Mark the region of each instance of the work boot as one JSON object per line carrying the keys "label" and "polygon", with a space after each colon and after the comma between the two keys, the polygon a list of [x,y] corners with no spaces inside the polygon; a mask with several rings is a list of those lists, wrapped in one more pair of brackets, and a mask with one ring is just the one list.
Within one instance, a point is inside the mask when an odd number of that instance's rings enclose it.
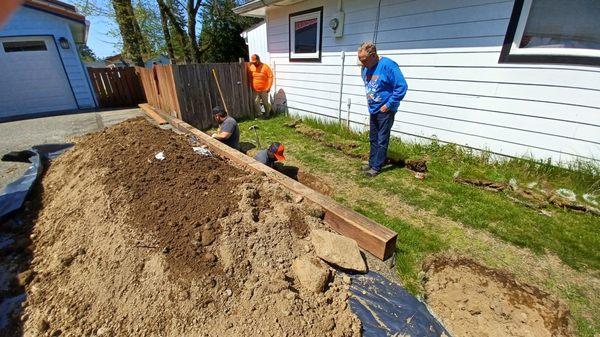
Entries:
{"label": "work boot", "polygon": [[373,177],[377,176],[380,172],[380,171],[375,170],[371,168],[367,171],[364,173],[369,177]]}

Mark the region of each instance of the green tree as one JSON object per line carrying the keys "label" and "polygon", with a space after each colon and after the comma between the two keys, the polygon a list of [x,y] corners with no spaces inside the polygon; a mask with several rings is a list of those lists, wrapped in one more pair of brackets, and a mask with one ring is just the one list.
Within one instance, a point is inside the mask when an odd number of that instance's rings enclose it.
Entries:
{"label": "green tree", "polygon": [[112,5],[114,10],[115,16],[123,42],[123,48],[126,56],[132,59],[135,64],[139,66],[144,66],[143,55],[148,52],[147,41],[140,28],[131,0],[112,0]]}
{"label": "green tree", "polygon": [[[167,48],[163,34],[159,9],[155,2],[145,0],[134,0],[130,3],[133,9],[133,16],[140,30],[142,39],[135,42],[140,47],[143,59],[154,57],[158,55],[163,55],[167,52]],[[78,9],[83,14],[87,16],[97,16],[104,17],[116,23],[117,27],[110,27],[107,32],[108,36],[116,38],[122,41],[116,43],[116,47],[121,50],[121,54],[131,57],[125,48],[124,38],[121,32],[121,25],[118,24],[116,12],[112,0],[72,0],[72,2]]]}
{"label": "green tree", "polygon": [[[168,21],[169,29],[168,35],[164,28],[165,24],[163,22],[163,29],[165,40],[170,40],[175,50],[180,49],[183,53],[185,62],[199,62],[201,53],[196,36],[197,13],[202,5],[202,0],[185,0],[185,7],[181,3],[179,0],[157,0],[161,12],[161,16],[164,17],[163,21]],[[176,37],[171,40],[170,36]],[[182,13],[185,8],[185,13]]]}
{"label": "green tree", "polygon": [[86,44],[77,44],[77,49],[81,59],[81,61],[86,62],[91,62],[96,61],[99,59],[98,58],[92,50],[93,49],[89,48]]}
{"label": "green tree", "polygon": [[248,28],[260,20],[255,18],[250,18],[239,16],[233,12],[233,8],[239,5],[240,1],[230,0],[208,0],[202,8],[202,28],[200,38],[203,62],[235,62],[241,57],[246,57],[248,53],[247,45],[244,40],[240,35],[242,31]]}

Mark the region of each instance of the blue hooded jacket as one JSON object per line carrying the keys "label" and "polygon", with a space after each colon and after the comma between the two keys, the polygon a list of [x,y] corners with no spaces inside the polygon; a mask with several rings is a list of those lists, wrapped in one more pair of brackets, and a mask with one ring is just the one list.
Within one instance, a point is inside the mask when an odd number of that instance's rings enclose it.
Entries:
{"label": "blue hooded jacket", "polygon": [[406,94],[408,87],[405,79],[398,65],[390,59],[385,57],[381,57],[376,65],[370,69],[362,66],[361,76],[364,81],[369,110],[371,114],[375,114],[379,112],[381,107],[385,104],[391,112],[397,112],[400,102]]}

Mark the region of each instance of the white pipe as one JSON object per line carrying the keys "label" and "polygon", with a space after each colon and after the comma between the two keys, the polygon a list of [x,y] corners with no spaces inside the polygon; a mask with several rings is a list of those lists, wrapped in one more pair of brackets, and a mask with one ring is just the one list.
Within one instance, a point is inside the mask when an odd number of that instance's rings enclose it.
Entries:
{"label": "white pipe", "polygon": [[351,98],[348,98],[347,103],[347,128],[350,129],[350,118]]}
{"label": "white pipe", "polygon": [[337,5],[338,12],[341,12],[342,10],[342,0],[338,0]]}
{"label": "white pipe", "polygon": [[340,78],[340,82],[338,103],[338,123],[341,125],[342,104],[343,88],[344,73],[345,61],[345,53],[343,50],[341,53],[341,65]]}

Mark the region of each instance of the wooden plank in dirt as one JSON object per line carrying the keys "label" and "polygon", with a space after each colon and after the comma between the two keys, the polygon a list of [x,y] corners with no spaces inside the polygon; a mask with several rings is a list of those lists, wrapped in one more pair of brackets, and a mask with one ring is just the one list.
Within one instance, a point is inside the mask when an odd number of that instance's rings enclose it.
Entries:
{"label": "wooden plank in dirt", "polygon": [[139,104],[139,106],[147,115],[153,119],[160,125],[166,124],[168,123],[162,116],[155,112],[149,104],[145,103],[143,104]]}
{"label": "wooden plank in dirt", "polygon": [[325,222],[341,234],[356,240],[359,246],[381,260],[389,259],[394,254],[397,237],[397,233],[350,209],[339,204],[332,199],[317,192],[273,169],[216,140],[185,122],[171,116],[157,112],[162,116],[172,125],[181,131],[195,135],[199,140],[208,146],[210,150],[221,156],[230,160],[239,165],[264,174],[268,177],[278,182],[290,190],[323,207],[325,211]]}

